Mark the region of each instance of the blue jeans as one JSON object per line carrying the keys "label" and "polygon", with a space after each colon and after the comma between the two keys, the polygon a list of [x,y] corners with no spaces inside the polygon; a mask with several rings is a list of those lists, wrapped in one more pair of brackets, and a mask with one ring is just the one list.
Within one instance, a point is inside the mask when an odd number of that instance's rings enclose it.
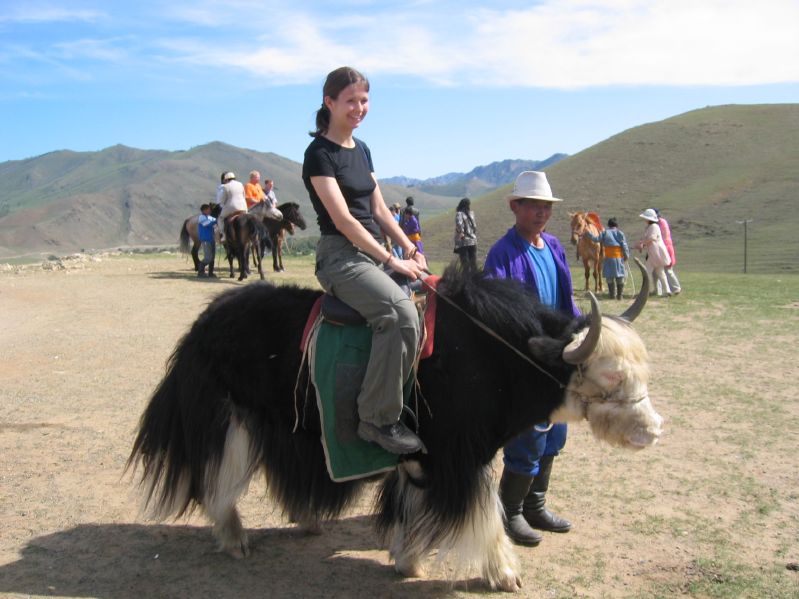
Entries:
{"label": "blue jeans", "polygon": [[546,456],[556,456],[565,445],[567,433],[567,425],[563,423],[556,423],[548,432],[542,432],[531,428],[509,441],[504,448],[504,464],[511,472],[533,476],[538,475],[540,458]]}

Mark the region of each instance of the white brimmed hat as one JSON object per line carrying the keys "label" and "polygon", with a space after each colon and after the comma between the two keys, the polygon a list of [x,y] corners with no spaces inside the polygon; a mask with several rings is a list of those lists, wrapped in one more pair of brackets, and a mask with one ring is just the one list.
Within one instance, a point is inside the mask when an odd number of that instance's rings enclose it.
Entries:
{"label": "white brimmed hat", "polygon": [[536,171],[524,171],[517,176],[512,193],[507,197],[508,201],[520,199],[531,199],[542,200],[552,202],[559,202],[563,200],[552,196],[552,192],[545,173]]}
{"label": "white brimmed hat", "polygon": [[236,175],[232,172],[226,172],[223,177],[224,182],[225,181],[228,181],[236,178]]}
{"label": "white brimmed hat", "polygon": [[649,208],[640,214],[639,213],[639,217],[644,219],[655,223],[659,221],[659,219],[654,209]]}

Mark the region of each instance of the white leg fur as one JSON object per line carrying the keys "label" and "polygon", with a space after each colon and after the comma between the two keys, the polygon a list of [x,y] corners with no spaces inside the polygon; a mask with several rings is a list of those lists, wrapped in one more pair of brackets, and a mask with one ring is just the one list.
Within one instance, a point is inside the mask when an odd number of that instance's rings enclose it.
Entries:
{"label": "white leg fur", "polygon": [[251,448],[250,437],[246,430],[233,416],[227,432],[222,459],[217,469],[210,468],[206,475],[209,486],[203,499],[203,509],[213,524],[213,532],[221,550],[226,552],[239,559],[249,554],[248,540],[236,507],[236,502],[247,489],[256,465]]}
{"label": "white leg fur", "polygon": [[[480,484],[481,494],[461,527],[447,533],[438,547],[439,552],[438,563],[445,560],[453,566],[452,578],[463,578],[473,571],[479,572],[481,577],[491,588],[512,592],[520,589],[521,581],[517,574],[518,564],[510,542],[505,533],[502,518],[502,509],[490,468],[485,467]],[[438,524],[432,516],[423,510],[424,490],[414,486],[408,482],[407,474],[400,469],[400,483],[399,490],[404,496],[401,504],[406,508],[395,526],[390,550],[398,572],[406,576],[419,576],[423,572],[419,561],[434,548],[433,541]]]}

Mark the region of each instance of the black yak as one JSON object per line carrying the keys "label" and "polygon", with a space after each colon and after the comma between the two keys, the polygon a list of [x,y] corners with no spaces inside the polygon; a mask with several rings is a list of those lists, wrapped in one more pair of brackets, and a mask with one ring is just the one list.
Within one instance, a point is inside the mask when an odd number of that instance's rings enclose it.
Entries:
{"label": "black yak", "polygon": [[[383,477],[376,505],[378,533],[387,544],[398,571],[408,577],[422,574],[421,560],[435,549],[465,568],[475,568],[490,587],[514,592],[521,584],[511,544],[505,534],[491,464],[502,444],[535,423],[548,420],[588,420],[596,437],[618,446],[641,448],[655,443],[661,432],[662,420],[649,401],[647,352],[627,320],[601,316],[594,297],[592,315],[575,319],[540,305],[522,284],[449,268],[439,283],[434,352],[418,366],[417,379],[426,406],[419,409],[419,434],[428,451],[404,457],[395,469]],[[128,465],[141,464],[147,503],[156,517],[179,516],[199,506],[212,522],[220,548],[240,557],[248,552],[247,540],[235,504],[255,473],[263,471],[270,494],[289,518],[312,530],[323,520],[337,517],[359,494],[365,481],[333,482],[327,474],[317,415],[309,417],[300,404],[302,426],[295,431],[295,395],[303,397],[309,380],[301,362],[300,342],[306,318],[321,292],[301,287],[254,284],[221,294],[210,304],[179,343],[169,361],[166,374],[145,409]],[[631,321],[644,305],[648,291],[646,284],[626,316]],[[263,364],[253,368],[249,355],[270,356]]]}

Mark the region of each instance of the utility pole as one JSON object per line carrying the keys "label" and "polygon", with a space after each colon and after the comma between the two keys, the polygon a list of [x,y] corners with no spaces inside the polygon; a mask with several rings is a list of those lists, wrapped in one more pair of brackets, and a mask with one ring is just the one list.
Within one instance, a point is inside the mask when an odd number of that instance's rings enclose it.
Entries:
{"label": "utility pole", "polygon": [[744,264],[743,271],[746,275],[747,271],[748,243],[748,223],[752,222],[752,219],[747,219],[742,221],[735,221],[739,224],[743,224],[744,228]]}

